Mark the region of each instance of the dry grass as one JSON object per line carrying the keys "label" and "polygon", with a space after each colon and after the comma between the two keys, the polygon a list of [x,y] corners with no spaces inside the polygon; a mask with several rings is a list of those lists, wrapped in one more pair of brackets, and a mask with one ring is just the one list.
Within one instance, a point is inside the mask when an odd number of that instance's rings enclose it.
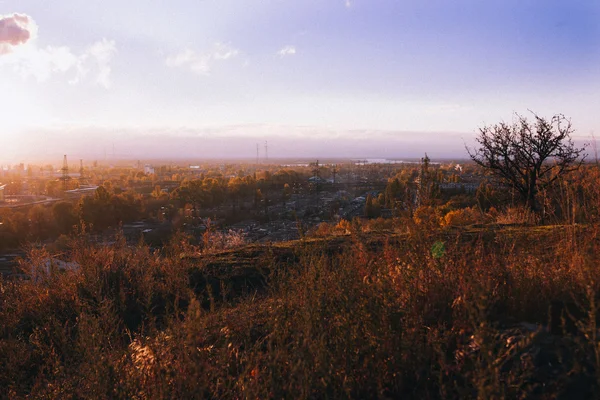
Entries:
{"label": "dry grass", "polygon": [[[596,323],[600,288],[598,227],[443,229],[411,224],[409,234],[379,236],[352,228],[352,235],[271,246],[255,246],[193,258],[181,237],[159,255],[143,245],[130,249],[122,239],[110,248],[92,246],[82,235],[72,243],[72,258],[81,265],[81,270],[30,281],[0,281],[0,397],[19,398],[399,398],[582,398],[598,395],[600,380],[600,348]],[[432,254],[432,245],[443,241],[443,251]]]}

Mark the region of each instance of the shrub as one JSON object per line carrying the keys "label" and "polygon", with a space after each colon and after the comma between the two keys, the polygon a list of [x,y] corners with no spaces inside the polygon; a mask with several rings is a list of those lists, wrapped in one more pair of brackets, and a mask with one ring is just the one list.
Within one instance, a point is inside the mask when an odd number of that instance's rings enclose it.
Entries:
{"label": "shrub", "polygon": [[348,221],[344,219],[341,219],[334,228],[335,233],[346,235],[351,233],[352,231],[352,224]]}
{"label": "shrub", "polygon": [[537,222],[538,218],[531,210],[525,207],[508,207],[502,212],[500,212],[496,218],[496,222],[500,224],[529,224],[533,225]]}
{"label": "shrub", "polygon": [[208,229],[203,236],[203,241],[204,245],[203,250],[205,252],[211,252],[237,248],[244,246],[247,243],[245,234],[241,231],[232,230],[224,231],[209,230]]}
{"label": "shrub", "polygon": [[369,220],[365,222],[365,226],[364,228],[365,232],[375,231],[377,232],[388,231],[394,229],[394,223],[393,219],[387,218],[377,217],[379,218]]}
{"label": "shrub", "polygon": [[460,226],[464,226],[474,224],[478,222],[483,222],[484,217],[477,209],[473,208],[466,208],[448,212],[441,220],[439,224],[443,227]]}
{"label": "shrub", "polygon": [[319,237],[324,237],[329,236],[333,234],[334,229],[331,225],[326,222],[321,222],[317,227],[314,232],[314,236]]}
{"label": "shrub", "polygon": [[414,222],[418,225],[421,225],[429,227],[433,227],[438,226],[438,222],[439,218],[436,211],[434,207],[428,206],[419,206],[415,211],[413,217]]}

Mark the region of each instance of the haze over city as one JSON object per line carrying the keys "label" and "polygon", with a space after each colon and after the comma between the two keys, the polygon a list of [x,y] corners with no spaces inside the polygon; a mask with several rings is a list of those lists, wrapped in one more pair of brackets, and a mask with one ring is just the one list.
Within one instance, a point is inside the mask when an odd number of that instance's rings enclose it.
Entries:
{"label": "haze over city", "polygon": [[583,141],[599,130],[597,110],[600,87],[600,5],[594,1],[572,1],[435,2],[385,0],[219,1],[59,1],[7,0],[0,2],[0,162],[20,162],[42,157],[55,159],[66,153],[85,159],[158,157],[163,158],[204,157],[254,158],[256,144],[268,140],[272,157],[419,157],[425,152],[434,157],[465,157],[464,143],[470,143],[479,127],[531,109],[542,115],[564,114],[574,120],[575,140]]}

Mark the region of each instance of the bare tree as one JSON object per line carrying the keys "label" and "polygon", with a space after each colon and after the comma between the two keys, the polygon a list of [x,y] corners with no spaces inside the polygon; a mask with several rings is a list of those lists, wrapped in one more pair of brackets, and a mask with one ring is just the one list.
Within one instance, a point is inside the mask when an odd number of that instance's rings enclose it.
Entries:
{"label": "bare tree", "polygon": [[545,188],[565,173],[577,169],[585,160],[584,149],[575,147],[571,135],[573,131],[571,121],[561,114],[555,115],[550,119],[543,118],[532,112],[534,119],[533,123],[522,115],[516,114],[515,122],[511,125],[503,122],[485,127],[479,129],[479,134],[476,140],[480,148],[474,149],[467,148],[468,153],[474,162],[486,169],[498,178],[505,186],[514,188],[526,205],[534,212],[538,210],[536,198],[539,191]]}

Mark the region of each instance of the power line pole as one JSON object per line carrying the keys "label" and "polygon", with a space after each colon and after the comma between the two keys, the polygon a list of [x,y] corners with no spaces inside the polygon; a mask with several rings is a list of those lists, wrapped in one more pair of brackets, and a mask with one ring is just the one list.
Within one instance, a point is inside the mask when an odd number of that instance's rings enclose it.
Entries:
{"label": "power line pole", "polygon": [[337,165],[334,164],[332,171],[333,177],[333,183],[335,186],[336,182],[336,176],[338,172]]}
{"label": "power line pole", "polygon": [[69,172],[67,159],[67,155],[64,155],[63,162],[63,166],[61,169],[62,175],[61,179],[63,182],[63,191],[65,191],[66,192],[68,188]]}
{"label": "power line pole", "polygon": [[312,171],[313,175],[313,182],[315,190],[316,196],[316,204],[317,208],[319,208],[320,198],[319,200],[320,179],[320,168],[319,161],[317,160]]}
{"label": "power line pole", "polygon": [[79,172],[80,174],[79,180],[80,186],[86,184],[87,182],[86,183],[85,173],[83,165],[83,161],[84,160],[80,159],[80,168]]}

